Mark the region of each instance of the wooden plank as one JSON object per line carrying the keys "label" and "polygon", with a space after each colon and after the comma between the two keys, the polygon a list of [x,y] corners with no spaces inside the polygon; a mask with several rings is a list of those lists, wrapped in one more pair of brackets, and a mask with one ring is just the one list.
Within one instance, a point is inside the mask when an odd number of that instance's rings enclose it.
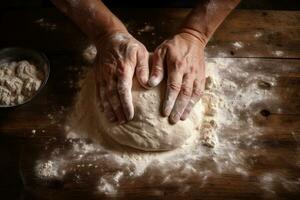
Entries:
{"label": "wooden plank", "polygon": [[[248,177],[243,177],[239,175],[227,174],[218,175],[209,178],[209,184],[205,184],[200,187],[199,183],[196,177],[186,184],[194,188],[186,194],[179,193],[180,186],[154,184],[150,185],[143,181],[143,177],[137,178],[135,184],[130,183],[119,188],[121,192],[118,197],[125,197],[126,199],[137,198],[141,196],[146,199],[157,198],[172,198],[176,199],[180,196],[190,199],[201,198],[205,197],[208,199],[220,199],[236,197],[237,198],[250,199],[254,196],[258,198],[262,198],[263,192],[259,187],[257,177],[266,171],[283,169],[293,175],[298,174],[299,168],[292,168],[292,165],[287,171],[288,163],[295,162],[295,154],[289,148],[281,149],[274,149],[274,147],[267,149],[261,149],[262,154],[254,156],[255,162],[251,161],[254,169]],[[69,198],[78,199],[84,197],[92,199],[103,196],[94,192],[96,186],[101,173],[97,170],[89,168],[90,176],[85,175],[88,168],[84,168],[75,172],[69,171],[66,179],[60,180],[55,179],[42,183],[40,178],[35,176],[34,167],[32,161],[38,158],[48,158],[47,153],[60,147],[60,143],[65,145],[60,152],[63,156],[63,151],[68,150],[68,143],[57,140],[48,145],[48,150],[43,150],[44,144],[35,139],[34,142],[28,140],[26,145],[27,147],[23,153],[28,156],[23,157],[22,164],[23,177],[27,180],[28,189],[38,196],[43,196],[51,193],[55,199],[64,199]],[[283,191],[279,190],[277,195],[297,197],[300,193]],[[74,182],[75,177],[79,175],[81,177],[80,182]],[[68,167],[75,166],[81,162],[75,162]],[[89,163],[95,164],[98,161],[89,161]],[[269,157],[264,157],[267,152]],[[43,156],[37,154],[45,154]],[[248,153],[253,155],[253,152]]]}
{"label": "wooden plank", "polygon": [[[206,50],[208,57],[241,57],[300,58],[300,11],[260,11],[236,10],[231,14],[217,31]],[[74,52],[81,52],[88,43],[86,39],[74,25],[55,9],[33,10],[4,11],[0,16],[1,27],[5,30],[0,33],[0,47],[13,46],[26,46],[38,49],[44,51],[49,54],[55,54],[69,51]],[[145,43],[149,50],[153,51],[157,45],[172,34],[189,11],[188,9],[119,9],[115,11],[120,18],[126,23],[130,31],[140,40]],[[154,31],[146,32],[142,30],[147,25],[153,27]]]}

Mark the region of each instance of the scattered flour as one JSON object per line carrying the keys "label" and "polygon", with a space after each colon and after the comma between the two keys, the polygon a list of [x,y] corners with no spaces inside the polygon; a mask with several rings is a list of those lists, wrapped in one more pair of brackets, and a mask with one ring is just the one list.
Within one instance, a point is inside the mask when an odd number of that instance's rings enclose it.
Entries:
{"label": "scattered flour", "polygon": [[284,55],[284,52],[279,50],[275,50],[277,51],[272,51],[272,55],[278,56],[279,57]]}
{"label": "scattered flour", "polygon": [[46,178],[50,179],[48,178],[58,177],[58,169],[57,162],[55,162],[50,160],[46,162],[40,162],[36,167],[36,173],[41,177]]}
{"label": "scattered flour", "polygon": [[46,21],[46,19],[45,18],[41,18],[34,21],[34,23],[35,23],[41,27],[42,28],[43,28],[48,31],[53,31],[57,29],[57,24],[54,24],[56,23]]}
{"label": "scattered flour", "polygon": [[96,49],[95,45],[91,44],[92,45],[88,45],[83,51],[82,55],[85,61],[86,61],[91,64],[92,64],[97,53],[97,49]]}
{"label": "scattered flour", "polygon": [[155,27],[151,25],[145,24],[145,26],[137,30],[137,34],[140,35],[143,33],[145,33],[149,32],[154,33]]}
{"label": "scattered flour", "polygon": [[262,174],[259,180],[259,183],[267,193],[265,193],[265,196],[270,197],[276,197],[276,186],[281,183],[283,187],[284,188],[288,191],[292,191],[297,190],[300,186],[300,178],[297,178],[293,180],[291,180],[285,177],[285,176],[278,172],[270,172]]}
{"label": "scattered flour", "polygon": [[15,105],[20,104],[32,97],[35,93],[40,87],[42,82],[42,74],[37,70],[35,66],[31,64],[27,61],[23,60],[18,62],[5,62],[0,64],[0,104],[9,106],[10,105]]}
{"label": "scattered flour", "polygon": [[239,41],[237,41],[232,44],[235,49],[237,50],[243,48],[244,46],[243,42]]}
{"label": "scattered flour", "polygon": [[255,38],[259,38],[263,36],[263,33],[259,31],[255,33],[254,36]]}
{"label": "scattered flour", "polygon": [[[276,85],[276,78],[260,73],[250,76],[251,65],[255,65],[255,59],[242,59],[244,60],[216,58],[207,60],[207,77],[206,90],[202,100],[207,107],[201,131],[200,136],[189,140],[181,147],[172,151],[164,152],[142,152],[121,146],[108,139],[103,137],[97,145],[86,137],[91,134],[101,134],[101,128],[98,123],[99,115],[95,110],[96,99],[91,97],[91,90],[81,89],[65,129],[67,137],[66,141],[71,147],[59,152],[53,153],[48,159],[38,161],[36,168],[37,175],[43,179],[57,178],[62,180],[67,175],[72,176],[82,184],[85,176],[92,174],[96,181],[94,188],[98,193],[113,196],[117,195],[130,184],[157,185],[175,187],[179,187],[181,192],[189,192],[197,183],[200,188],[209,183],[210,179],[221,174],[235,174],[246,178],[250,176],[251,163],[262,151],[262,147],[258,140],[262,133],[260,129],[254,122],[257,103],[272,101],[279,101],[271,90],[261,89],[256,82],[261,81],[267,82],[272,86]],[[299,184],[299,176],[292,181],[279,173],[271,172],[258,175],[258,186],[267,193],[274,193],[273,184],[278,183],[293,191]],[[86,81],[84,77],[80,84],[84,88]],[[155,193],[165,195],[160,190]],[[252,159],[248,158],[250,151]],[[189,180],[193,180],[191,186]],[[232,68],[233,64],[238,67]]]}

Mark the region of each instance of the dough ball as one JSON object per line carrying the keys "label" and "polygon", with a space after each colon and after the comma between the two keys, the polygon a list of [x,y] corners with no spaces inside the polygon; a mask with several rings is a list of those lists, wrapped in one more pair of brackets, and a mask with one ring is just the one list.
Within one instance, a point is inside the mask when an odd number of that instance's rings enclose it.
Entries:
{"label": "dough ball", "polygon": [[171,150],[179,147],[184,144],[187,139],[193,134],[200,134],[198,127],[201,125],[204,109],[200,101],[195,106],[189,117],[184,121],[180,121],[173,125],[170,124],[167,117],[162,117],[160,113],[162,102],[165,92],[165,83],[160,84],[159,86],[149,90],[145,89],[138,84],[136,79],[133,84],[132,94],[135,112],[133,120],[130,121],[124,124],[119,125],[108,121],[103,113],[100,114],[100,125],[103,129],[103,133],[118,143],[138,149],[146,151],[162,151]]}

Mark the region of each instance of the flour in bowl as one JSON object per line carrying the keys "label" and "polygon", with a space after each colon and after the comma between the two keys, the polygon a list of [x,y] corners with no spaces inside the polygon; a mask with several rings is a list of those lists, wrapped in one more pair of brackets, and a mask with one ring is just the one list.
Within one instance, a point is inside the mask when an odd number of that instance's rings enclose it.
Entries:
{"label": "flour in bowl", "polygon": [[25,60],[14,62],[16,61],[9,62],[5,62],[0,64],[0,104],[8,106],[20,104],[24,102],[28,99],[31,98],[40,87],[43,79],[43,74],[38,71],[36,67]]}

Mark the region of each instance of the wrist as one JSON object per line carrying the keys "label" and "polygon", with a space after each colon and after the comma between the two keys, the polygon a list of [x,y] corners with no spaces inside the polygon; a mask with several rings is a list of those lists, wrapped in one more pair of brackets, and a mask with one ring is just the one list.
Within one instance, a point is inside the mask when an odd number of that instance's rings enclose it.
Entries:
{"label": "wrist", "polygon": [[125,29],[112,29],[110,30],[105,32],[105,34],[101,35],[94,40],[95,45],[96,43],[96,48],[103,48],[103,44],[106,42],[110,42],[123,41],[128,40],[131,36],[129,32]]}
{"label": "wrist", "polygon": [[98,42],[103,40],[103,39],[108,37],[116,33],[129,34],[128,30],[126,29],[125,24],[124,26],[121,22],[119,23],[115,23],[109,27],[100,24],[95,26],[96,27],[102,31],[100,31],[97,33],[95,35],[95,31],[90,35],[92,35],[91,37],[94,42]]}
{"label": "wrist", "polygon": [[184,28],[182,28],[177,32],[180,34],[187,34],[192,37],[199,42],[201,46],[205,47],[208,42],[209,39],[208,38],[206,35],[192,28],[182,27]]}

